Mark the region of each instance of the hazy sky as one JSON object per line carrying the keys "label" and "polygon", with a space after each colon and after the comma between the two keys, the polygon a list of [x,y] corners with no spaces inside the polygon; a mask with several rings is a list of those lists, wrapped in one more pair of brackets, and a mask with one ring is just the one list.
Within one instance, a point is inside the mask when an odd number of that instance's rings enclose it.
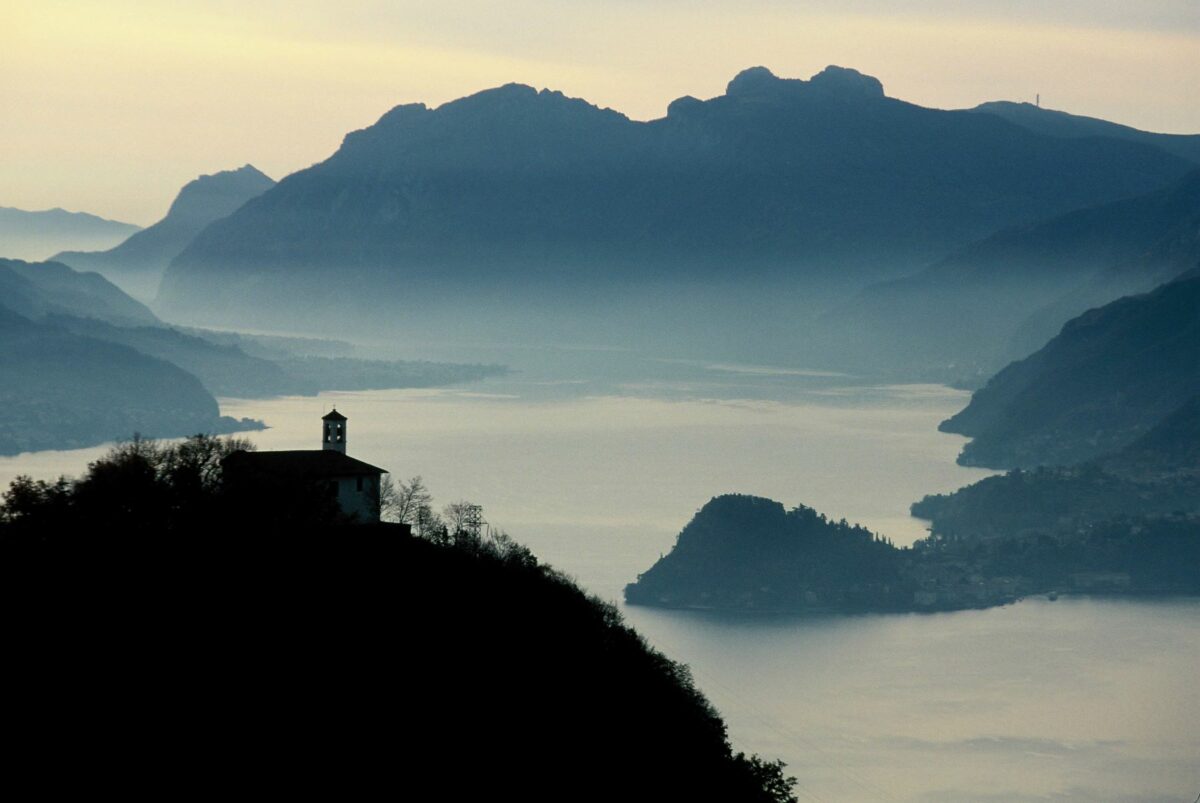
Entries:
{"label": "hazy sky", "polygon": [[397,103],[421,101],[434,105],[509,80],[558,89],[643,120],[659,117],[672,99],[685,94],[706,98],[721,93],[729,79],[744,67],[764,64],[783,77],[807,77],[831,63],[879,76],[889,95],[934,107],[955,108],[995,99],[1032,100],[1040,91],[1044,105],[1160,131],[1200,133],[1200,0],[911,0],[903,3],[880,0],[707,0],[439,0],[253,0],[0,0],[0,205],[34,209],[61,206],[147,225],[162,215],[179,186],[197,175],[251,163],[276,178],[329,156],[348,130],[365,127]]}

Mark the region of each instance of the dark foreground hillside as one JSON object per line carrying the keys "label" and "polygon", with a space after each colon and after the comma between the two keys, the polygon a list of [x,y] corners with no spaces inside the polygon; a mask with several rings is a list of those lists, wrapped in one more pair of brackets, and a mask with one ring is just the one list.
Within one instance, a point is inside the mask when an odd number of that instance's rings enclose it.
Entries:
{"label": "dark foreground hillside", "polygon": [[8,723],[65,760],[93,759],[104,766],[99,777],[132,788],[271,791],[345,795],[379,794],[419,800],[794,800],[776,765],[732,754],[721,718],[693,686],[686,669],[650,649],[612,607],[585,596],[573,583],[509,542],[461,536],[444,545],[413,538],[401,527],[340,525],[310,501],[306,510],[258,509],[221,494],[210,471],[222,450],[209,442],[189,456],[142,460],[136,443],[74,485],[19,484],[10,489],[0,524],[0,561],[8,620],[28,634],[7,644],[23,670],[8,688],[34,717]]}

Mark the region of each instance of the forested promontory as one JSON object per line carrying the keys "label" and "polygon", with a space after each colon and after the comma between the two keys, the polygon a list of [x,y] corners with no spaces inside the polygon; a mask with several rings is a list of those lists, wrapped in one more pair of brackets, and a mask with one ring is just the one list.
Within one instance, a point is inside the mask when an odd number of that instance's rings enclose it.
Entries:
{"label": "forested promontory", "polygon": [[[1200,594],[1200,513],[1155,514],[1123,513],[1119,499],[1115,509],[1063,528],[1053,508],[1031,504],[1026,493],[1000,494],[991,508],[972,507],[985,516],[995,508],[1009,506],[1008,516],[1000,515],[993,530],[974,528],[950,529],[935,516],[933,534],[910,547],[899,548],[863,528],[829,520],[806,506],[787,511],[781,503],[758,497],[731,494],[713,499],[680,532],[673,550],[625,588],[629,604],[754,612],[839,613],[955,610],[1004,604],[1032,594],[1087,593],[1160,594]],[[1004,478],[994,478],[974,486],[989,494]]]}
{"label": "forested promontory", "polygon": [[901,593],[899,551],[864,528],[830,520],[803,505],[788,511],[778,501],[746,495],[727,495],[714,498],[700,509],[680,533],[672,550],[625,588],[627,602],[675,607],[737,608],[767,610],[814,609],[880,609],[905,606],[912,598]]}

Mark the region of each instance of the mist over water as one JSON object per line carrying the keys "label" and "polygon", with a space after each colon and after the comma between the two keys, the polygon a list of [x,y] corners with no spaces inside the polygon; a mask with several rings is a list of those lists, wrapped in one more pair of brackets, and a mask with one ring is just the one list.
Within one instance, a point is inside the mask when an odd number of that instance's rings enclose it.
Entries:
{"label": "mist over water", "polygon": [[1193,599],[1150,601],[1061,598],[1054,602],[1036,598],[992,610],[947,613],[812,617],[754,616],[628,608],[629,621],[653,644],[692,668],[698,684],[726,718],[734,745],[787,760],[801,800],[848,801],[1191,801],[1199,790],[1200,701],[1194,671],[1200,658],[1200,603]]}
{"label": "mist over water", "polygon": [[[648,357],[621,351],[566,352],[525,356],[511,376],[456,389],[339,394],[267,402],[225,402],[222,410],[237,417],[255,409],[273,428],[253,438],[264,449],[314,448],[316,419],[334,403],[350,417],[350,453],[403,477],[421,473],[440,504],[462,498],[483,503],[488,520],[531,546],[541,557],[576,575],[590,589],[610,599],[673,543],[674,536],[698,508],[716,494],[734,491],[771,496],[789,505],[806,504],[833,516],[863,523],[905,545],[925,534],[924,524],[908,515],[908,505],[926,492],[951,490],[990,473],[953,464],[962,439],[937,433],[936,424],[965,404],[966,394],[934,385],[885,386],[853,385],[853,377],[786,367],[716,363]],[[614,544],[598,551],[596,564],[580,557],[597,551],[592,543]]]}
{"label": "mist over water", "polygon": [[[834,373],[787,366],[666,358],[622,349],[503,347],[449,349],[438,357],[502,362],[515,366],[511,375],[450,389],[336,393],[262,401],[221,400],[224,415],[262,417],[272,428],[250,436],[261,449],[317,449],[320,417],[333,403],[349,417],[349,453],[404,478],[422,474],[440,506],[463,498],[483,504],[486,518],[604,599],[619,600],[622,587],[670,549],[679,530],[711,496],[731,492],[759,494],[866,525],[904,545],[924,535],[924,523],[907,515],[908,505],[926,493],[950,491],[990,473],[954,465],[964,439],[936,432],[937,423],[965,405],[968,394],[936,385],[879,386]],[[685,662],[728,723],[735,748],[785,760],[798,779],[800,800],[855,801],[1191,800],[1200,748],[1200,699],[1193,680],[1200,657],[1200,601],[1143,602],[1061,598],[1054,603],[1036,599],[992,610],[922,615],[763,617],[625,607],[629,622],[670,657]],[[21,472],[45,477],[78,472],[104,448],[26,455],[0,461],[0,483]]]}

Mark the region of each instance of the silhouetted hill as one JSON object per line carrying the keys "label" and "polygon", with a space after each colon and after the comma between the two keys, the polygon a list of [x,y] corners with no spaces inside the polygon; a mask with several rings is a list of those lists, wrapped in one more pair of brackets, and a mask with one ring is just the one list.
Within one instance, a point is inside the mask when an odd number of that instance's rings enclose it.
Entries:
{"label": "silhouetted hill", "polygon": [[217,402],[192,375],[167,362],[146,355],[128,347],[70,333],[58,327],[36,323],[0,306],[0,405],[6,412],[0,424],[0,454],[8,455],[26,451],[76,448],[128,437],[135,432],[150,436],[182,436],[199,432],[225,432],[255,427],[253,422],[239,422],[220,416]]}
{"label": "silhouetted hill", "polygon": [[728,608],[769,610],[822,609],[883,609],[904,605],[911,601],[911,589],[900,595],[900,552],[862,527],[832,521],[804,506],[787,511],[781,503],[759,497],[731,494],[714,498],[705,505],[681,531],[672,550],[624,589],[627,602],[672,607]]}
{"label": "silhouetted hill", "polygon": [[1124,298],[1071,320],[1042,350],[1003,369],[978,391],[965,409],[942,424],[941,430],[972,436],[960,457],[960,463],[1002,468],[1075,463],[1116,452],[1149,431],[1200,393],[1200,273],[1192,272],[1145,295]]}
{"label": "silhouetted hill", "polygon": [[[509,84],[431,109],[419,104],[396,107],[368,129],[350,133],[332,158],[288,177],[229,217],[210,225],[173,261],[158,300],[172,316],[227,324],[251,320],[295,327],[401,325],[427,314],[431,326],[450,308],[485,331],[504,316],[525,321],[531,310],[559,312],[563,304],[593,305],[608,292],[627,300],[651,286],[756,286],[760,299],[767,287],[786,286],[792,298],[802,298],[808,283],[862,284],[870,279],[902,274],[1000,228],[1156,189],[1186,172],[1190,163],[1150,146],[1110,139],[1069,140],[1039,135],[990,115],[928,109],[886,97],[877,79],[834,66],[806,81],[778,79],[763,67],[746,70],[713,100],[678,99],[662,119],[642,123],[555,92]],[[730,295],[716,292],[719,301],[681,315],[682,323],[704,331]],[[656,299],[645,312],[661,321],[665,306]],[[575,324],[581,319],[574,307],[561,315]]]}
{"label": "silhouetted hill", "polygon": [[1066,322],[1087,310],[1128,294],[1145,292],[1200,264],[1200,170],[1194,170],[1169,187],[1141,196],[1072,212],[1034,225],[1005,230],[970,246],[912,276],[867,288],[856,300],[829,316],[828,322],[858,347],[857,362],[921,367],[959,365],[965,370],[991,371],[1044,345]]}
{"label": "silhouetted hill", "polygon": [[1094,467],[1044,470],[992,477],[948,496],[927,497],[912,507],[914,514],[933,518],[931,535],[901,550],[861,528],[831,521],[803,506],[789,512],[773,500],[739,495],[720,496],[709,502],[682,531],[673,550],[625,589],[629,604],[769,612],[937,611],[1002,605],[1031,594],[1073,591],[1134,594],[1200,594],[1200,477],[1145,484],[1113,477]]}
{"label": "silhouetted hill", "polygon": [[0,206],[0,257],[27,260],[43,260],[64,249],[94,249],[107,248],[119,243],[141,229],[136,225],[105,219],[88,213],[70,212],[60,209],[30,211]]}
{"label": "silhouetted hill", "polygon": [[207,475],[205,462],[143,459],[144,450],[129,449],[96,463],[78,484],[14,484],[0,513],[0,578],[7,608],[23,611],[5,643],[24,656],[15,679],[29,705],[9,705],[7,724],[36,734],[62,710],[79,719],[77,738],[118,718],[124,730],[120,740],[88,740],[87,757],[101,761],[130,754],[201,789],[256,788],[338,797],[397,792],[403,797],[475,800],[795,801],[777,765],[732,752],[721,718],[694,685],[687,669],[649,647],[612,606],[592,598],[519,545],[460,535],[445,546],[414,538],[399,526],[340,526],[317,515],[285,527],[248,525],[263,510],[240,510]]}
{"label": "silhouetted hill", "polygon": [[98,274],[76,272],[64,264],[53,262],[31,263],[16,260],[0,259],[0,305],[27,318],[39,319],[49,315],[62,314],[95,319],[118,325],[155,325],[160,322],[147,307],[131,298]]}
{"label": "silhouetted hill", "polygon": [[1035,132],[1064,138],[1105,137],[1120,139],[1155,146],[1200,165],[1200,134],[1179,135],[1148,132],[1108,121],[1039,107],[1032,104],[1006,101],[996,101],[979,104],[972,111],[996,115]]}
{"label": "silhouetted hill", "polygon": [[65,251],[53,258],[77,269],[100,272],[140,299],[148,301],[154,297],[163,271],[172,259],[208,224],[231,214],[246,202],[274,186],[275,182],[252,166],[246,165],[237,169],[201,176],[185,185],[177,195],[164,218],[106,251]]}

